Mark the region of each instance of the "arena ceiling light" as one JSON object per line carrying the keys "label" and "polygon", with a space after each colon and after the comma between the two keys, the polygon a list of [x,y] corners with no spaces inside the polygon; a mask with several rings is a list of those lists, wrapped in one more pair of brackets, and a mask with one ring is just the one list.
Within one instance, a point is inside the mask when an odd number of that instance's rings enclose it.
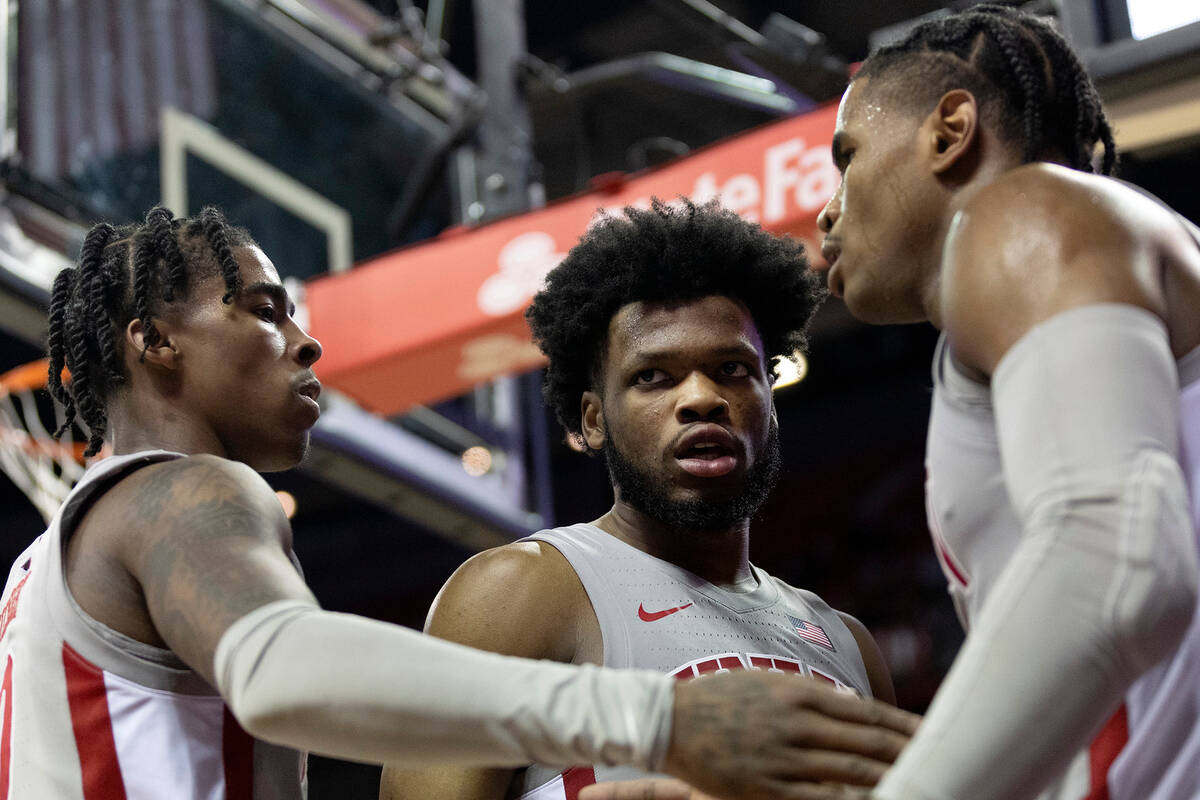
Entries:
{"label": "arena ceiling light", "polygon": [[1200,8],[1197,4],[1175,0],[1126,0],[1131,33],[1133,38],[1140,40],[1172,30],[1200,20]]}

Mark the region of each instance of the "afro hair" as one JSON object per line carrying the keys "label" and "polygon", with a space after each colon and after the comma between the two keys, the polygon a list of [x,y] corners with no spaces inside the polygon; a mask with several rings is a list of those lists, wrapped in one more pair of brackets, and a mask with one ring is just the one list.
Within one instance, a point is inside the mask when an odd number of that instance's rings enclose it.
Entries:
{"label": "afro hair", "polygon": [[634,302],[678,302],[716,295],[732,297],[746,306],[761,336],[769,364],[806,346],[805,328],[826,294],[821,281],[808,267],[802,245],[789,237],[776,237],[714,202],[700,206],[683,197],[668,204],[656,198],[649,209],[625,207],[619,215],[606,215],[593,226],[548,277],[526,314],[535,340],[549,360],[543,392],[547,403],[570,436],[581,433],[581,395],[599,381],[611,319],[621,307]]}

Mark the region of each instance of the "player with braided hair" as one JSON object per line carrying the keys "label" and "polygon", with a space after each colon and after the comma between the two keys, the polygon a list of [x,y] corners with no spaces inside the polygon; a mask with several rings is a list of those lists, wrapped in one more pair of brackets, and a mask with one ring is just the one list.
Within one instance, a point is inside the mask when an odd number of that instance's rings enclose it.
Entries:
{"label": "player with braided hair", "polygon": [[[144,225],[116,228],[104,222],[95,226],[87,233],[77,268],[64,269],[56,278],[52,291],[48,331],[49,389],[68,411],[59,435],[75,422],[76,409],[89,434],[88,457],[100,450],[107,428],[104,398],[124,381],[121,339],[115,335],[115,327],[136,316],[146,331],[146,348],[156,340],[153,317],[162,305],[174,302],[176,295],[186,293],[189,275],[180,240],[193,252],[194,279],[221,272],[226,282],[225,302],[229,302],[239,286],[239,271],[231,249],[231,242],[241,247],[254,244],[245,230],[226,225],[218,209],[206,208],[191,221],[174,218],[166,208],[156,207],[147,214]],[[64,365],[73,375],[69,392],[61,380]]]}
{"label": "player with braided hair", "polygon": [[89,431],[92,452],[108,438],[114,454],[91,464],[47,529],[14,563],[0,601],[0,797],[73,799],[214,797],[297,800],[305,795],[304,751],[411,766],[438,763],[508,766],[530,762],[622,764],[658,769],[710,786],[745,781],[751,797],[782,800],[789,788],[768,779],[780,765],[802,764],[808,754],[795,732],[823,708],[863,724],[882,720],[912,730],[904,712],[803,686],[782,676],[742,673],[681,686],[662,674],[540,663],[472,650],[391,625],[321,610],[301,577],[291,545],[291,529],[271,488],[257,473],[296,466],[320,412],[314,367],[321,345],[300,328],[275,267],[244,231],[230,226],[211,208],[188,220],[156,207],[138,226],[97,225],[88,233],[78,265],[56,276],[50,318],[51,391]]}
{"label": "player with braided hair", "polygon": [[981,6],[923,25],[868,59],[842,99],[832,151],[843,182],[820,216],[830,287],[857,317],[876,324],[930,320],[943,331],[934,366],[935,391],[929,432],[927,497],[933,542],[969,636],[913,742],[876,791],[881,798],[1101,798],[1151,800],[1200,796],[1200,749],[1193,731],[1200,708],[1200,623],[1195,622],[1200,448],[1200,232],[1160,202],[1111,178],[1117,154],[1095,87],[1065,41],[1042,19],[1005,7]]}
{"label": "player with braided hair", "polygon": [[[1166,800],[1200,797],[1200,621],[1196,615],[1200,518],[1200,230],[1155,199],[1109,177],[1117,156],[1096,89],[1065,41],[1042,19],[1005,7],[978,6],[916,27],[906,38],[869,56],[842,99],[832,148],[843,181],[819,218],[830,287],[857,317],[876,324],[929,320],[944,332],[934,362],[934,395],[927,450],[927,502],[934,545],[969,636],[913,741],[875,791],[888,800],[1015,800],[1019,798]],[[687,790],[660,788],[628,797],[682,798]]]}

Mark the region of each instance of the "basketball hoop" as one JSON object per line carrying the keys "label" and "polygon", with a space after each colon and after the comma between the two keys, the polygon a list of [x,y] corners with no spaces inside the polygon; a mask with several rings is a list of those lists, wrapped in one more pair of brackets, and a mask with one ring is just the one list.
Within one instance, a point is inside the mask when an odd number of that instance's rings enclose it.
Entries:
{"label": "basketball hoop", "polygon": [[84,444],[74,441],[70,428],[58,442],[51,434],[65,419],[64,409],[45,392],[49,363],[43,359],[16,368],[0,375],[0,468],[28,498],[48,523],[84,472]]}

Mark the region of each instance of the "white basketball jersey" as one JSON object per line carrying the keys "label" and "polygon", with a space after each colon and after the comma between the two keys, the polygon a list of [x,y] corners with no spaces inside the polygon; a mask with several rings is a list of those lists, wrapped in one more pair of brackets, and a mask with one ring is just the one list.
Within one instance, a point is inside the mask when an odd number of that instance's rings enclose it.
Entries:
{"label": "white basketball jersey", "polygon": [[[596,612],[603,641],[604,666],[619,668],[649,668],[687,680],[736,669],[761,669],[808,676],[869,697],[871,693],[866,670],[853,635],[834,611],[813,593],[797,589],[752,566],[757,585],[744,593],[720,588],[673,564],[653,557],[586,523],[538,532],[526,540],[546,542],[559,550],[574,568]],[[579,789],[594,782],[645,777],[645,773],[630,768],[533,766],[517,777],[519,796],[528,800],[575,800]]]}
{"label": "white basketball jersey", "polygon": [[[949,591],[965,628],[976,617],[1000,573],[1020,542],[1022,526],[1007,496],[989,388],[967,378],[954,366],[943,336],[934,359],[934,396],[927,443],[927,511],[934,546],[949,584]],[[1200,609],[1176,654],[1139,678],[1126,695],[1125,702],[1087,751],[1081,752],[1060,781],[1042,796],[1048,800],[1182,800],[1200,797],[1200,637]],[[1200,371],[1200,347],[1178,362],[1181,412],[1181,461],[1191,489],[1193,527],[1200,537]]]}
{"label": "white basketball jersey", "polygon": [[305,796],[305,756],[299,752],[256,741],[240,728],[215,690],[170,651],[146,645],[110,629],[88,616],[77,604],[66,586],[63,557],[70,534],[91,503],[117,480],[146,465],[183,456],[161,450],[107,458],[89,468],[47,530],[14,562],[0,604],[0,800],[299,800]]}

